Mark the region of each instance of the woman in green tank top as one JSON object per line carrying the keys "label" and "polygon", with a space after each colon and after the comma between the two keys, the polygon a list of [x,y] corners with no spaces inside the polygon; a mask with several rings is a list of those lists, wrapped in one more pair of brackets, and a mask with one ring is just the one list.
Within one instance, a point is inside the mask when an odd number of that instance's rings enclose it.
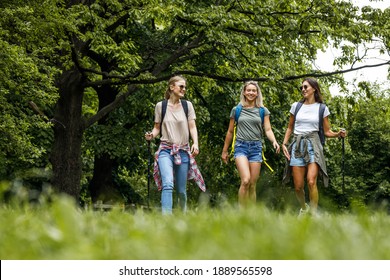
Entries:
{"label": "woman in green tank top", "polygon": [[[238,193],[238,199],[240,207],[256,203],[256,184],[260,174],[262,159],[262,139],[263,127],[267,137],[278,154],[281,149],[275,137],[271,127],[269,110],[263,106],[263,99],[261,91],[257,82],[253,81],[249,81],[244,84],[241,92],[240,101],[242,108],[236,126],[236,140],[234,146],[234,157],[241,181]],[[225,139],[222,155],[222,160],[227,164],[229,158],[228,149],[232,142],[234,135],[236,107],[231,110],[229,127]],[[262,106],[264,109],[264,120],[260,117],[259,110]]]}

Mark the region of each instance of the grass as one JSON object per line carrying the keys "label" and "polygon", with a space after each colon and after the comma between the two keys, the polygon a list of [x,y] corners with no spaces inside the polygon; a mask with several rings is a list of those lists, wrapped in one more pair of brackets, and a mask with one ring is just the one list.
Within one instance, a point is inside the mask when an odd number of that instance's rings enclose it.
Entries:
{"label": "grass", "polygon": [[287,213],[274,212],[263,206],[259,205],[250,209],[238,211],[233,207],[214,209],[207,208],[189,212],[185,215],[177,213],[171,216],[163,216],[159,213],[138,211],[132,212],[116,210],[106,212],[82,210],[74,206],[74,202],[66,198],[57,198],[54,202],[37,208],[21,207],[0,206],[0,259],[7,260],[47,260],[51,259],[66,260],[118,260],[122,259],[145,260],[226,260],[230,259],[251,260],[267,259],[272,260],[369,260],[390,259],[390,217],[384,213],[323,215],[319,218],[306,217],[298,220],[296,213]]}

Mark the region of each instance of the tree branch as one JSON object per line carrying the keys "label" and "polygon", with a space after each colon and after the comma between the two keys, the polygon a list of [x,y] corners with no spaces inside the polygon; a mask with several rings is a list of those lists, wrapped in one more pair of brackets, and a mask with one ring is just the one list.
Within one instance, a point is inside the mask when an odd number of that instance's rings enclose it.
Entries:
{"label": "tree branch", "polygon": [[[233,78],[231,77],[218,75],[210,73],[206,73],[188,70],[180,70],[169,74],[164,74],[164,75],[149,79],[141,79],[126,81],[129,85],[127,92],[121,95],[118,95],[114,101],[100,110],[93,116],[86,121],[85,128],[90,126],[109,113],[123,104],[128,96],[137,90],[138,86],[136,85],[145,84],[153,84],[167,80],[174,75],[185,75],[192,76],[209,78],[220,81],[231,82],[244,82],[250,80],[264,82],[271,79],[267,77],[243,77]],[[390,61],[388,61],[383,63],[370,65],[366,65],[354,68],[347,69],[343,70],[339,70],[331,72],[316,72],[306,73],[299,75],[295,75],[286,77],[278,80],[283,82],[295,80],[304,78],[309,77],[326,77],[350,72],[355,71],[366,68],[372,68],[386,65],[390,65]],[[123,80],[121,84],[125,84]],[[163,70],[161,67],[161,71]]]}
{"label": "tree branch", "polygon": [[137,87],[138,86],[132,85],[130,85],[127,92],[125,94],[117,95],[114,101],[101,109],[94,115],[88,119],[86,120],[84,129],[85,128],[87,128],[108,114],[112,111],[124,104],[124,101],[125,103],[127,97],[132,93],[136,91]]}
{"label": "tree branch", "polygon": [[366,68],[373,68],[382,66],[386,65],[390,65],[390,61],[386,61],[388,62],[380,63],[381,64],[364,65],[359,67],[347,69],[345,70],[339,70],[331,72],[318,72],[308,73],[301,75],[291,76],[280,79],[280,81],[287,81],[308,77],[308,76],[315,77],[327,77],[339,74],[342,74],[359,70]]}
{"label": "tree branch", "polygon": [[[265,77],[247,77],[235,78],[208,73],[186,70],[180,70],[170,74],[149,79],[125,80],[115,82],[108,80],[98,81],[89,83],[89,86],[94,85],[105,85],[109,84],[114,85],[120,85],[127,84],[131,85],[144,84],[153,84],[169,79],[173,75],[185,75],[210,78],[216,80],[230,82],[241,82],[250,80],[261,81],[267,81],[271,78]],[[373,68],[382,66],[386,65],[390,65],[390,61],[386,61],[386,62],[378,64],[368,65],[343,70],[339,70],[330,72],[325,72],[319,71],[297,75],[289,76],[281,79],[278,81],[288,81],[310,76],[315,77],[323,77],[346,73],[355,71],[360,70],[366,68]]]}

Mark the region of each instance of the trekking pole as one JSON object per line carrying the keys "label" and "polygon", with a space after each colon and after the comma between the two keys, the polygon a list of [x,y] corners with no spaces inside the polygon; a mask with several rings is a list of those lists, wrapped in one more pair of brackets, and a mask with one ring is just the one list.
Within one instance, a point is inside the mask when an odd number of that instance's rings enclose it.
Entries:
{"label": "trekking pole", "polygon": [[152,150],[150,146],[151,144],[150,142],[152,141],[148,141],[148,152],[149,156],[148,165],[148,209],[150,209],[149,203],[150,197],[150,180],[152,176],[151,172],[152,162]]}
{"label": "trekking pole", "polygon": [[149,202],[150,198],[150,189],[151,171],[152,158],[151,147],[151,141],[148,141],[148,167],[147,184],[147,203],[148,211],[150,208]]}
{"label": "trekking pole", "polygon": [[[342,142],[342,191],[344,194],[345,178],[345,137],[343,137],[341,138]],[[345,129],[343,128],[340,130],[345,131]]]}

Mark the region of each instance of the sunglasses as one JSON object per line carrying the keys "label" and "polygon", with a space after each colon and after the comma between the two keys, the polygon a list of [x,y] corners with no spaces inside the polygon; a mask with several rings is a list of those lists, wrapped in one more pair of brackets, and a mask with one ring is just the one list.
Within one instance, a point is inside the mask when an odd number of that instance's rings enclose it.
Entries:
{"label": "sunglasses", "polygon": [[309,85],[303,85],[305,86],[301,86],[299,87],[302,92],[303,89],[307,90],[308,86]]}

